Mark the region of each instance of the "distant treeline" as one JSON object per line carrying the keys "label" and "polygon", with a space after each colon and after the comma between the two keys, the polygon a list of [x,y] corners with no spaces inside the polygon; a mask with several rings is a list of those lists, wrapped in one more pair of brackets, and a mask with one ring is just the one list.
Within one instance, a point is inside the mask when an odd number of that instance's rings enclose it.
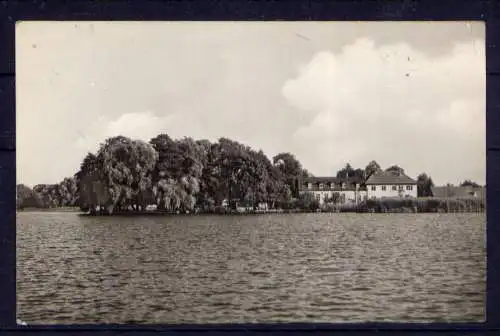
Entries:
{"label": "distant treeline", "polygon": [[[299,178],[312,176],[291,153],[281,153],[270,159],[262,152],[226,138],[220,138],[216,143],[205,140],[195,140],[191,138],[173,139],[166,134],[160,134],[148,142],[132,139],[122,136],[111,137],[102,143],[97,153],[89,153],[84,157],[79,170],[73,177],[66,178],[58,184],[36,185],[32,189],[22,184],[17,186],[17,209],[30,208],[79,207],[83,211],[93,211],[97,208],[104,209],[108,213],[144,210],[147,205],[156,205],[159,211],[192,211],[196,209],[207,212],[213,211],[227,200],[226,207],[246,206],[254,207],[265,202],[270,208],[290,209],[294,208],[313,209],[317,201],[307,193],[299,195],[298,182]],[[380,169],[379,164],[372,160],[364,169],[353,169],[349,163],[336,173],[338,178],[358,178],[362,184],[374,172]],[[418,176],[418,188],[419,196],[432,196],[432,179],[425,174]]]}

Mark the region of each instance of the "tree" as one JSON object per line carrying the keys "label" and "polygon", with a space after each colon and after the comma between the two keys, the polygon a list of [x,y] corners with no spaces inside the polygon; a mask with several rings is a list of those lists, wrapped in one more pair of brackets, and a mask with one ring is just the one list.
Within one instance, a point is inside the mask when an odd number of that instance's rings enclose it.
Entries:
{"label": "tree", "polygon": [[381,171],[381,166],[374,160],[373,160],[369,162],[365,169],[365,178],[367,179],[372,175],[377,172]]}
{"label": "tree", "polygon": [[158,154],[152,145],[140,140],[132,140],[122,136],[118,136],[107,139],[100,149],[97,155],[98,160],[102,162],[103,169],[102,174],[104,178],[104,185],[108,187],[108,191],[111,197],[111,204],[107,204],[108,211],[112,212],[117,205],[124,207],[132,206],[133,209],[138,210],[145,208],[145,194],[152,188],[151,175],[158,159]]}
{"label": "tree", "polygon": [[[104,181],[101,174],[97,171],[94,171],[81,176],[79,183],[79,202],[80,208],[84,211],[89,211],[94,214],[98,205],[101,209],[109,206],[113,203],[108,187]],[[112,211],[114,209],[109,209]]]}
{"label": "tree", "polygon": [[[99,193],[100,197],[97,197],[94,188],[97,187],[97,183],[104,184],[104,177],[102,161],[100,161],[98,157],[92,153],[88,153],[84,158],[80,166],[80,170],[75,175],[75,183],[77,187],[77,198],[76,202],[83,211],[89,211],[87,210],[95,211],[96,206],[102,204],[109,202],[109,195],[104,195]],[[103,189],[103,185],[98,185],[99,190]]]}
{"label": "tree", "polygon": [[434,186],[433,182],[430,176],[429,176],[425,173],[421,173],[417,178],[417,196],[420,197],[433,197],[432,188]]}
{"label": "tree", "polygon": [[283,180],[289,187],[291,191],[293,196],[297,197],[299,192],[297,182],[297,180],[304,177],[308,177],[310,174],[303,168],[301,164],[296,158],[293,154],[284,152],[278,154],[274,156],[272,161],[274,166],[278,168],[281,173]]}
{"label": "tree", "polygon": [[470,187],[477,188],[481,186],[475,182],[474,182],[470,180],[466,180],[464,181],[459,185],[462,187]]}
{"label": "tree", "polygon": [[219,159],[220,151],[220,147],[218,143],[210,144],[209,148],[206,143],[200,147],[207,149],[206,154],[205,163],[203,167],[200,183],[200,188],[198,202],[199,205],[204,208],[212,208],[216,205],[220,205],[223,200],[227,196],[227,192],[222,188],[220,158]]}
{"label": "tree", "polygon": [[208,168],[210,152],[212,145],[208,140],[195,141],[191,138],[186,137],[179,140],[172,140],[167,134],[162,134],[149,141],[158,153],[158,159],[152,176],[153,190],[154,197],[159,208],[172,211],[187,210],[193,210],[197,202],[203,207],[206,203],[204,199],[208,197],[209,181],[209,173]]}
{"label": "tree", "polygon": [[74,177],[66,177],[58,184],[59,194],[61,198],[60,203],[63,206],[74,206],[77,204],[78,196],[78,190],[77,183]]}
{"label": "tree", "polygon": [[16,187],[16,208],[20,209],[29,208],[38,208],[43,207],[42,201],[39,195],[33,191],[34,190],[23,184],[18,184]]}
{"label": "tree", "polygon": [[337,179],[344,181],[346,181],[355,175],[355,169],[348,163],[346,163],[345,167],[339,170],[336,175]]}
{"label": "tree", "polygon": [[400,174],[404,174],[405,173],[404,169],[396,165],[393,165],[389,167],[386,170],[386,172],[392,172]]}
{"label": "tree", "polygon": [[[98,207],[108,212],[144,209],[146,205],[156,203],[158,208],[173,211],[192,210],[197,206],[208,208],[221,204],[225,198],[234,206],[239,203],[255,206],[262,202],[271,202],[272,206],[288,207],[292,205],[292,196],[299,197],[298,180],[302,177],[312,176],[291,153],[280,153],[271,160],[260,150],[256,150],[235,141],[222,137],[215,143],[205,140],[195,140],[187,137],[175,140],[164,134],[160,134],[148,142],[117,136],[106,139],[101,145],[97,153],[88,153],[83,159],[78,172],[72,177],[68,177],[54,185],[38,185],[31,189],[18,185],[17,206],[21,207],[27,204],[36,204],[41,207],[73,206],[79,205],[82,210],[95,212]],[[348,170],[355,176],[361,176],[363,171],[359,169],[355,170],[348,165]],[[318,202],[313,198],[308,206],[313,206]]]}
{"label": "tree", "polygon": [[52,184],[38,184],[33,187],[34,192],[41,201],[40,203],[41,207],[46,208],[52,208],[57,207],[61,205],[61,198],[59,192],[59,186]]}

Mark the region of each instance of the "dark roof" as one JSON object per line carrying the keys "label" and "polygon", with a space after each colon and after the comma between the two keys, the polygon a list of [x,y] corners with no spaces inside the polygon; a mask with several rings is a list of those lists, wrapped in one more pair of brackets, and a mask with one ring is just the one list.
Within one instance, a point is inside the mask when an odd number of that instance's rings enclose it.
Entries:
{"label": "dark roof", "polygon": [[380,171],[370,176],[366,183],[368,185],[391,185],[406,184],[404,185],[412,184],[416,184],[417,182],[403,173],[399,173],[392,171]]}
{"label": "dark roof", "polygon": [[469,197],[475,195],[484,199],[486,191],[484,187],[471,187],[465,186],[467,187],[449,186],[441,186],[437,187],[432,187],[432,192],[434,197]]}
{"label": "dark roof", "polygon": [[[299,186],[299,190],[318,191],[324,191],[331,190],[335,191],[344,190],[355,190],[355,185],[360,183],[357,178],[351,176],[347,181],[344,177],[340,179],[336,177],[308,177],[300,179]],[[319,186],[320,183],[326,184],[325,188],[320,189]],[[313,185],[311,189],[307,188],[306,185],[310,183]],[[332,183],[335,185],[333,189],[328,185]],[[365,190],[364,186],[361,186],[359,190]],[[345,182],[345,186],[343,189],[342,186]]]}
{"label": "dark roof", "polygon": [[335,177],[308,177],[306,178],[302,178],[301,181],[303,183],[317,183],[321,182],[326,183],[332,183],[330,182],[336,183],[340,183],[340,181]]}
{"label": "dark roof", "polygon": [[335,177],[331,176],[333,177],[309,177],[300,179],[300,184],[311,183],[333,183],[340,184],[344,183],[349,184],[363,184],[361,179],[354,176],[351,176],[347,178],[339,178]]}

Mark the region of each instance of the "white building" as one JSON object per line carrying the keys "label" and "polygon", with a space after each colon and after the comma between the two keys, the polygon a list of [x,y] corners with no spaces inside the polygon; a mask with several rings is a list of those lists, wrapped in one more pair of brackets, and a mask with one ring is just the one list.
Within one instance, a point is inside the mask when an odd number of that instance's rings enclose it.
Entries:
{"label": "white building", "polygon": [[354,179],[339,179],[335,177],[311,177],[309,178],[305,178],[300,181],[299,188],[299,193],[311,193],[314,195],[321,205],[334,197],[334,193],[337,193],[339,198],[339,203],[345,204],[346,203],[358,203],[367,198],[367,192],[365,187],[360,184],[361,181],[357,181]]}
{"label": "white building", "polygon": [[368,198],[398,197],[417,197],[417,182],[403,173],[405,172],[391,171],[379,171],[368,178],[366,185]]}
{"label": "white building", "polygon": [[348,203],[357,204],[369,198],[400,197],[417,197],[417,181],[405,175],[404,170],[398,171],[388,170],[390,171],[380,171],[371,175],[365,183],[352,177],[347,179],[343,178],[341,179],[334,177],[312,177],[302,179],[299,183],[299,193],[312,193],[321,204],[323,204],[334,196],[333,193],[338,193],[340,197],[339,203],[344,204]]}

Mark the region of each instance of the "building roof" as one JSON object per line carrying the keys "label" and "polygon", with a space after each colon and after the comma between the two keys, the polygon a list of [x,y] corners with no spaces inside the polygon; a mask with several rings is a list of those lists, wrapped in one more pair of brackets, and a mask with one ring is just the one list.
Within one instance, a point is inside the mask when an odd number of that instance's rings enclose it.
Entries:
{"label": "building roof", "polygon": [[309,177],[305,178],[302,178],[301,181],[303,183],[321,183],[319,182],[328,183],[340,183],[341,181],[335,177]]}
{"label": "building roof", "polygon": [[434,197],[468,197],[473,196],[485,198],[486,191],[485,187],[472,187],[468,186],[464,187],[452,186],[439,186],[437,187],[432,187],[431,189]]}
{"label": "building roof", "polygon": [[416,180],[413,179],[403,173],[399,173],[394,171],[380,171],[370,176],[366,182],[367,185],[399,185],[403,184],[406,185],[417,184]]}
{"label": "building roof", "polygon": [[[359,184],[359,180],[354,177],[349,177],[348,181],[344,178],[340,179],[332,176],[333,177],[309,177],[300,179],[299,185],[299,189],[303,191],[326,191],[330,190],[334,191],[349,190],[356,190],[356,184]],[[360,185],[359,190],[367,190],[364,186]],[[320,188],[318,185],[322,183],[325,184],[324,188]],[[310,183],[312,184],[312,188],[305,187]],[[335,184],[333,188],[331,188],[331,183]],[[342,184],[344,186],[342,189]]]}

